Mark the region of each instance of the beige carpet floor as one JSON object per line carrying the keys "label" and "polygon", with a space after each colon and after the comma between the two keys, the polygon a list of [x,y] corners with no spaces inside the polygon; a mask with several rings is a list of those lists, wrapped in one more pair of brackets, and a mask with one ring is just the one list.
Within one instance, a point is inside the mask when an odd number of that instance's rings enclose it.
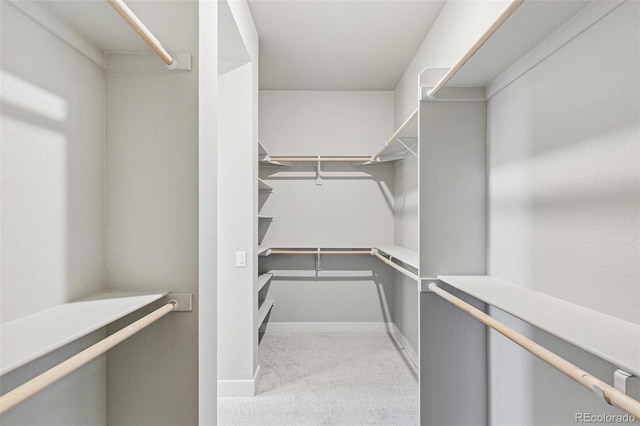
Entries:
{"label": "beige carpet floor", "polygon": [[279,425],[382,425],[402,426],[418,425],[418,387],[416,371],[403,355],[390,336],[384,333],[271,333],[265,335],[260,345],[260,360],[262,376],[256,397],[232,397],[218,398],[218,425],[249,425],[256,426]]}

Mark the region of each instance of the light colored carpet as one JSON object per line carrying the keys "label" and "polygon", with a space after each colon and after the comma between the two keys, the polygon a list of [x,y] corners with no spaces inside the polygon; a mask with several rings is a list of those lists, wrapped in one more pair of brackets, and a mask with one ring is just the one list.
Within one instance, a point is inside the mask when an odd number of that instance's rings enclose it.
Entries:
{"label": "light colored carpet", "polygon": [[260,360],[262,376],[256,397],[244,397],[218,398],[218,424],[263,426],[274,425],[419,425],[417,375],[411,365],[402,355],[390,336],[384,333],[272,333],[265,335],[260,345]]}

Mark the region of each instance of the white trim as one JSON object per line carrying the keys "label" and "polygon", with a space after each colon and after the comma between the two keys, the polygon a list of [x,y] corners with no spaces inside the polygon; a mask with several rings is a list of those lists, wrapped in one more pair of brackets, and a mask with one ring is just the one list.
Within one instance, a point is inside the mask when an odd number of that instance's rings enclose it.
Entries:
{"label": "white trim", "polygon": [[390,332],[392,323],[378,322],[270,322],[266,326],[266,333],[281,333],[292,332],[296,333],[311,332],[382,332],[380,333]]}
{"label": "white trim", "polygon": [[403,350],[405,352],[406,356],[411,362],[415,368],[416,371],[418,371],[418,356],[416,350],[414,349],[409,341],[398,328],[394,323],[389,323],[392,329],[391,329],[390,333],[395,339],[398,344]]}
{"label": "white trim", "polygon": [[231,397],[254,396],[256,395],[261,373],[260,365],[258,365],[253,379],[249,380],[217,380],[217,397]]}
{"label": "white trim", "polygon": [[63,41],[72,47],[102,68],[105,68],[106,64],[105,53],[94,45],[83,35],[71,27],[65,22],[40,3],[12,0],[8,2],[29,17]]}
{"label": "white trim", "polygon": [[606,16],[627,0],[596,0],[590,4],[573,18],[557,30],[505,71],[491,81],[487,86],[486,98],[488,99],[528,72],[546,59]]}

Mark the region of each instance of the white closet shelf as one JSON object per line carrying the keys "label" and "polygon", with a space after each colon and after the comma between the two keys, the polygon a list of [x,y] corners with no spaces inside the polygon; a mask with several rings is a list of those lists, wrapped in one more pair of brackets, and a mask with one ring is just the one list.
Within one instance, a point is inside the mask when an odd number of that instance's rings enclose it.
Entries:
{"label": "white closet shelf", "polygon": [[512,315],[542,330],[570,343],[611,363],[636,376],[640,376],[640,326],[563,300],[546,294],[528,289],[488,276],[438,276],[440,280],[486,303]]}
{"label": "white closet shelf", "polygon": [[269,155],[268,152],[262,143],[258,140],[258,151],[259,163],[267,165],[278,166],[285,166],[285,165],[277,161],[273,161]]}
{"label": "white closet shelf", "polygon": [[274,300],[264,300],[258,311],[258,317],[257,328],[260,328],[274,304]]}
{"label": "white closet shelf", "polygon": [[[520,63],[527,53],[534,52],[544,42],[553,44],[562,27],[573,27],[580,26],[585,17],[597,12],[592,9],[605,9],[616,6],[616,2],[609,2],[609,5],[595,4],[587,7],[587,2],[547,2],[525,1],[513,13],[481,46],[475,53],[469,51],[451,68],[460,67],[447,83],[445,87],[460,88],[471,88],[486,87],[504,73],[523,73],[526,69],[518,70],[524,66]],[[450,68],[426,69],[420,76],[420,85],[422,89],[422,99],[428,99],[427,92],[440,83]],[[542,56],[546,56],[552,52],[543,53],[539,52]],[[443,99],[448,96],[443,93]],[[515,74],[511,79],[516,78]]]}
{"label": "white closet shelf", "polygon": [[273,221],[273,217],[269,216],[259,215],[258,218],[259,220],[266,221]]}
{"label": "white closet shelf", "polygon": [[419,262],[419,256],[417,252],[407,249],[403,247],[392,245],[394,246],[381,246],[377,247],[378,251],[387,254],[393,258],[398,260],[418,270]]}
{"label": "white closet shelf", "polygon": [[258,276],[258,286],[257,291],[263,290],[261,289],[270,282],[274,275],[273,273],[265,273]]}
{"label": "white closet shelf", "polygon": [[0,376],[10,372],[77,339],[89,334],[167,295],[167,291],[144,292],[134,291],[117,291],[113,290],[99,293],[92,296],[75,301],[55,306],[42,311],[0,324]]}
{"label": "white closet shelf", "polygon": [[265,182],[265,181],[260,178],[258,178],[258,187],[260,191],[273,191],[273,187],[272,187]]}

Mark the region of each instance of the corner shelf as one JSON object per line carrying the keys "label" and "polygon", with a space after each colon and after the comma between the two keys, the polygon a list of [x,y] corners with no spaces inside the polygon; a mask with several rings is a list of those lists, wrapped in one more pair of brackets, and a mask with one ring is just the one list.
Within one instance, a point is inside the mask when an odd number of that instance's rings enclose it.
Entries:
{"label": "corner shelf", "polygon": [[268,191],[272,192],[273,191],[273,187],[272,187],[265,182],[265,181],[260,178],[258,178],[258,187],[259,191]]}
{"label": "corner shelf", "polygon": [[39,312],[0,324],[0,376],[10,372],[69,343],[93,332],[131,313],[156,301],[167,295],[167,291],[146,292],[128,291],[113,291],[102,292],[86,298],[52,307]]}
{"label": "corner shelf", "polygon": [[532,325],[619,367],[636,376],[640,376],[640,326],[563,300],[552,296],[515,285],[489,276],[439,276],[438,278],[447,284]]}
{"label": "corner shelf", "polygon": [[258,311],[258,317],[257,328],[260,328],[274,304],[274,300],[265,300],[261,305]]}
{"label": "corner shelf", "polygon": [[258,286],[257,290],[258,292],[262,290],[262,288],[270,282],[274,275],[273,273],[265,273],[258,276]]}
{"label": "corner shelf", "polygon": [[279,162],[271,160],[271,158],[268,153],[263,144],[258,140],[258,159],[259,163],[266,165],[277,166],[281,166],[279,167],[285,166],[285,165]]}

